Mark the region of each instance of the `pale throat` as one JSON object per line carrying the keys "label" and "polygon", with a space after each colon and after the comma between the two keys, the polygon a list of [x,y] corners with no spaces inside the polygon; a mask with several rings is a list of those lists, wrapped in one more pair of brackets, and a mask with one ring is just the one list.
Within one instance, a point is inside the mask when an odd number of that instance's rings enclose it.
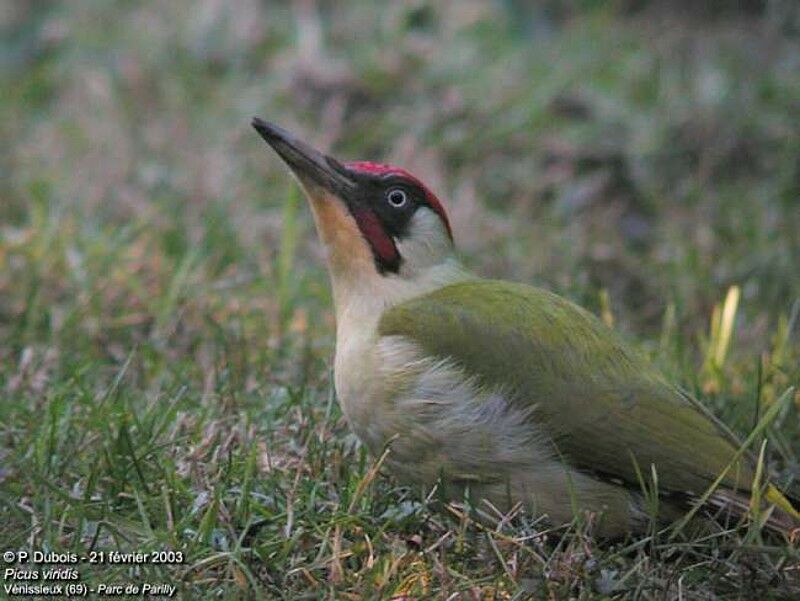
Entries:
{"label": "pale throat", "polygon": [[351,274],[331,273],[336,319],[336,345],[334,373],[336,391],[344,413],[352,427],[362,439],[372,437],[368,431],[374,415],[374,408],[388,392],[384,387],[385,381],[380,375],[385,368],[378,350],[381,339],[378,329],[380,320],[385,311],[398,304],[433,291],[447,285],[474,277],[463,268],[454,257],[417,273],[414,278],[406,278],[401,275],[380,275],[373,267],[371,272],[362,273],[360,278],[353,278]]}
{"label": "pale throat", "polygon": [[451,284],[474,277],[464,269],[455,256],[452,242],[445,235],[435,216],[422,214],[416,224],[419,237],[397,242],[403,260],[398,273],[380,273],[368,242],[361,233],[355,220],[341,201],[327,195],[310,199],[319,236],[324,246],[333,295],[336,323],[335,386],[342,408],[348,420],[360,436],[366,436],[374,404],[385,395],[379,374],[383,368],[377,352],[380,339],[377,327],[384,312],[393,306]]}
{"label": "pale throat", "polygon": [[397,242],[403,260],[399,273],[380,273],[371,249],[346,206],[337,198],[326,191],[308,186],[307,190],[317,230],[325,252],[325,256],[331,281],[338,328],[352,326],[363,329],[375,322],[387,308],[444,286],[471,277],[456,258],[452,242],[444,237],[439,218],[429,211],[420,211],[411,226],[418,231],[417,238]]}
{"label": "pale throat", "polygon": [[459,281],[474,278],[457,260],[452,242],[444,231],[438,217],[431,211],[418,211],[411,226],[416,235],[396,243],[403,259],[398,273],[381,273],[377,267],[371,248],[345,204],[325,190],[309,185],[306,189],[318,233],[324,248],[332,288],[337,330],[336,343],[337,390],[342,371],[351,372],[368,370],[373,348],[378,340],[378,323],[384,312],[393,306]]}

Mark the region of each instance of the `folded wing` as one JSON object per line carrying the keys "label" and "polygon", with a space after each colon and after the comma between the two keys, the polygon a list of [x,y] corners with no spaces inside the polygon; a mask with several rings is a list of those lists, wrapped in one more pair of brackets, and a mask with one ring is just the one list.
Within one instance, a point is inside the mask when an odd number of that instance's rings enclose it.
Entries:
{"label": "folded wing", "polygon": [[[529,286],[499,281],[473,281],[452,285],[394,307],[385,313],[379,325],[379,334],[405,336],[423,347],[431,355],[450,359],[487,386],[503,385],[513,392],[514,401],[525,406],[527,415],[547,434],[565,461],[582,470],[637,485],[637,467],[647,475],[654,464],[661,490],[701,494],[730,463],[737,449],[736,442],[723,426],[661,377],[657,370],[594,316],[557,295]],[[754,477],[750,461],[745,459],[731,469],[722,484],[729,489],[748,490]]]}

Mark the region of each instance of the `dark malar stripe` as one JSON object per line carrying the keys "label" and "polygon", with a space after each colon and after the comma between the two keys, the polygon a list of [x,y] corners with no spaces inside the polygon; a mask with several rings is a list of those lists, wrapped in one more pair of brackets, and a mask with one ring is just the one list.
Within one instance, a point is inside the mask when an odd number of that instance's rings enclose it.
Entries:
{"label": "dark malar stripe", "polygon": [[390,272],[398,273],[402,260],[394,240],[388,235],[375,212],[364,206],[351,209],[352,214],[362,234],[369,244],[371,248],[376,265],[380,273]]}

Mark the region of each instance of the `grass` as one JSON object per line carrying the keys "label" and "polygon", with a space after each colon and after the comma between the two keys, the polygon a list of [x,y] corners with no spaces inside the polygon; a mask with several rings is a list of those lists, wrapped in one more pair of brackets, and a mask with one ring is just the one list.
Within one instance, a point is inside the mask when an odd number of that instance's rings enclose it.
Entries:
{"label": "grass", "polygon": [[0,253],[0,548],[63,552],[180,550],[185,561],[174,565],[80,565],[81,583],[177,583],[184,598],[752,598],[791,598],[800,594],[797,548],[749,526],[672,536],[653,527],[647,535],[611,544],[596,541],[583,518],[557,531],[518,513],[493,530],[473,522],[469,513],[397,485],[348,431],[332,390],[333,321],[328,285],[310,217],[290,177],[247,125],[254,113],[270,118],[349,158],[381,159],[403,164],[433,185],[447,203],[464,260],[481,274],[544,285],[592,309],[642,348],[675,381],[698,397],[758,452],[782,484],[796,480],[800,450],[798,419],[800,375],[800,121],[800,46],[788,4],[773,3],[763,16],[730,14],[682,17],[654,8],[630,12],[602,3],[575,3],[560,16],[525,12],[514,3],[275,3],[32,3],[5,9],[9,34],[4,40],[0,126],[4,139]]}

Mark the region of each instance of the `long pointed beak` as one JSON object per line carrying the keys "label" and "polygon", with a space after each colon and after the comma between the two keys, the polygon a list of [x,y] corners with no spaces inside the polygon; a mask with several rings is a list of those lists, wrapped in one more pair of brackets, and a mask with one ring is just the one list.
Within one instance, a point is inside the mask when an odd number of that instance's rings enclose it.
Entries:
{"label": "long pointed beak", "polygon": [[324,188],[345,200],[356,185],[348,169],[335,159],[318,151],[280,127],[254,116],[251,124],[262,137],[277,153],[292,170],[302,183],[313,183]]}

